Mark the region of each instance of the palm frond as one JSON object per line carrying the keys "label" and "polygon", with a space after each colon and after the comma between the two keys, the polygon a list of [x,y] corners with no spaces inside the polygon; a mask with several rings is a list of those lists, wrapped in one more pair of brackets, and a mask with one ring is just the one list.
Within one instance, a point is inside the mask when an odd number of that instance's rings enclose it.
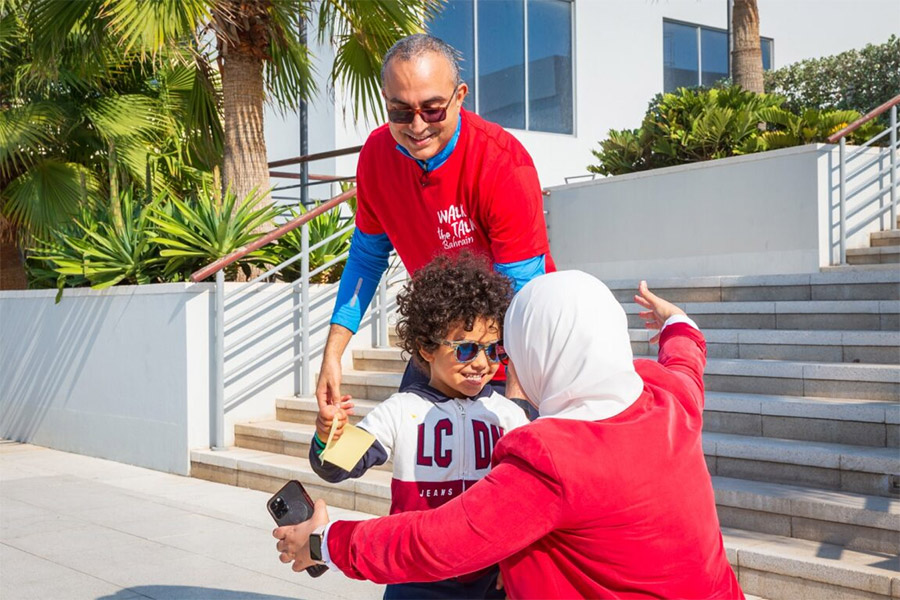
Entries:
{"label": "palm frond", "polygon": [[26,170],[42,157],[45,151],[54,145],[54,131],[62,125],[64,117],[59,107],[50,102],[37,102],[32,104],[11,108],[0,112],[0,183],[12,179],[14,174]]}
{"label": "palm frond", "polygon": [[99,184],[93,174],[82,165],[67,162],[57,159],[45,159],[32,166],[29,170],[12,181],[3,191],[0,199],[7,217],[14,222],[23,224],[35,235],[46,235],[54,227],[65,222],[78,212],[79,207],[86,199],[90,202],[99,200]]}
{"label": "palm frond", "polygon": [[155,118],[158,112],[157,107],[152,99],[141,94],[110,95],[100,99],[87,109],[86,113],[101,136],[108,140],[126,137],[138,137],[149,139],[160,133],[160,122]]}
{"label": "palm frond", "polygon": [[307,3],[298,3],[292,0],[280,0],[273,2],[270,10],[271,30],[269,53],[272,59],[265,64],[265,80],[271,98],[277,108],[297,109],[301,100],[310,99],[315,92],[314,71],[308,46],[300,36],[301,27],[307,27]]}
{"label": "palm frond", "polygon": [[355,2],[351,0],[323,0],[320,6],[318,26],[318,38],[320,42],[331,42],[336,46],[335,57],[331,76],[333,83],[343,86],[348,90],[356,114],[383,117],[383,109],[380,99],[380,71],[382,57],[398,39],[422,31],[424,19],[436,13],[444,3],[440,0],[372,0],[365,2]]}
{"label": "palm frond", "polygon": [[210,6],[211,2],[207,0],[155,0],[151,2],[140,0],[104,0],[104,15],[109,17],[109,27],[113,35],[121,41],[125,49],[150,53],[154,55],[167,46],[193,37],[196,31],[211,20]]}

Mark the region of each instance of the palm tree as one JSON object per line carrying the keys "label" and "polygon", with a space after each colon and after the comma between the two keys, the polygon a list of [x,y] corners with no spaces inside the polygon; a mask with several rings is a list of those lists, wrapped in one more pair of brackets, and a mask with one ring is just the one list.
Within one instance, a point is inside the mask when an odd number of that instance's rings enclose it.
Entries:
{"label": "palm tree", "polygon": [[397,39],[420,30],[425,16],[432,13],[443,0],[180,0],[172,3],[142,0],[82,0],[73,3],[54,0],[29,0],[36,20],[40,25],[45,48],[74,28],[83,28],[95,36],[110,36],[121,46],[154,55],[174,46],[192,46],[199,52],[205,37],[214,36],[216,46],[214,57],[220,71],[224,104],[224,141],[223,182],[242,198],[254,188],[268,189],[268,174],[263,122],[263,105],[267,95],[280,108],[293,109],[314,92],[310,53],[301,33],[308,24],[314,26],[319,41],[333,43],[336,49],[331,81],[348,89],[357,112],[378,107],[380,58]]}
{"label": "palm tree", "polygon": [[759,16],[757,4],[757,0],[733,0],[732,21],[733,41],[732,60],[733,82],[746,90],[760,93],[764,93],[764,85],[761,46],[759,32]]}
{"label": "palm tree", "polygon": [[198,172],[207,171],[221,159],[222,135],[215,80],[187,53],[169,51],[154,61],[94,36],[88,29],[73,27],[50,47],[36,45],[36,26],[29,2],[5,0],[0,8],[0,138],[0,289],[17,289],[25,287],[25,275],[19,245],[34,239],[48,239],[50,232],[77,215],[82,205],[106,201],[114,212],[118,207],[117,189],[127,184],[155,191],[163,190],[178,195],[193,186]]}

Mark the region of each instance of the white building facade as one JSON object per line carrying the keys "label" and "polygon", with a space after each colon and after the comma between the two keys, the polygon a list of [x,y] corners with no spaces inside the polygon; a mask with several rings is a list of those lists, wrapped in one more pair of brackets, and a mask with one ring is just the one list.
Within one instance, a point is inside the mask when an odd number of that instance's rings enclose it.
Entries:
{"label": "white building facade", "polygon": [[[587,166],[596,161],[591,153],[611,129],[637,128],[653,95],[679,86],[710,83],[728,74],[728,0],[446,0],[445,10],[427,29],[456,47],[463,55],[463,76],[471,88],[465,107],[507,128],[532,154],[543,186],[559,185],[587,173]],[[764,67],[777,68],[805,59],[826,56],[884,41],[900,31],[900,3],[896,0],[758,0]],[[357,120],[338,90],[331,90],[325,81],[333,55],[329,46],[315,48],[320,94],[309,106],[309,153],[359,145],[379,123],[363,118]],[[296,113],[280,115],[270,109],[265,116],[269,160],[300,156],[300,119]],[[354,175],[355,155],[313,163],[311,173]],[[309,194],[314,200],[328,195],[324,191]]]}

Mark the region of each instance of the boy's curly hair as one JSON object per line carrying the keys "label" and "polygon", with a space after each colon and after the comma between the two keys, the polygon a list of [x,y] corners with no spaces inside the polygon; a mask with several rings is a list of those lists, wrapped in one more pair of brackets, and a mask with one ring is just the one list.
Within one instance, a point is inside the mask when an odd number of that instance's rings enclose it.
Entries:
{"label": "boy's curly hair", "polygon": [[419,350],[434,351],[454,325],[461,323],[467,331],[471,331],[477,318],[481,317],[497,323],[501,331],[505,315],[514,291],[510,279],[494,271],[485,259],[467,252],[463,252],[454,257],[440,255],[413,275],[402,291],[397,295],[398,309],[401,316],[397,324],[397,332],[400,339],[400,347],[417,361],[424,362]]}

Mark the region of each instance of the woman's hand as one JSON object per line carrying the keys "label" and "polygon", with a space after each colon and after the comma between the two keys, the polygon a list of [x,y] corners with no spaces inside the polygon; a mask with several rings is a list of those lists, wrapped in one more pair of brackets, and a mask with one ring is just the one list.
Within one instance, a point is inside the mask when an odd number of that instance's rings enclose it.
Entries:
{"label": "woman's hand", "polygon": [[315,502],[313,517],[308,520],[296,525],[284,526],[277,528],[273,531],[273,536],[277,539],[276,548],[279,552],[279,560],[283,563],[288,563],[293,561],[292,570],[298,572],[316,564],[310,557],[309,548],[309,536],[316,529],[329,523],[326,503],[321,498]]}
{"label": "woman's hand", "polygon": [[[673,315],[686,315],[682,309],[650,292],[648,287],[646,281],[641,281],[638,290],[638,294],[634,296],[635,302],[648,310],[640,312],[639,316],[644,320],[646,328],[660,330],[666,321]],[[657,343],[661,334],[658,331],[649,341],[652,343]]]}

